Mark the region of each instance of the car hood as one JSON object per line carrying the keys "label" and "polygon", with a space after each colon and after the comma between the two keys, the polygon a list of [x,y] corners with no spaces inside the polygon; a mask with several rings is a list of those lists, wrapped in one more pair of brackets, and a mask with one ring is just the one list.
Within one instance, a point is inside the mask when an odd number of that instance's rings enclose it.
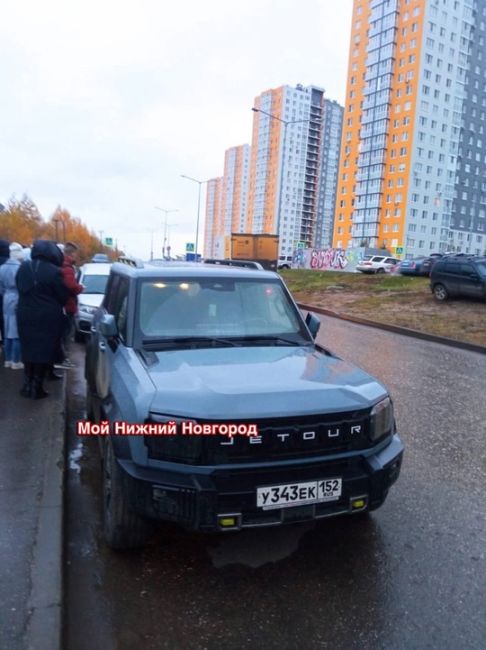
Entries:
{"label": "car hood", "polygon": [[367,408],[388,394],[384,386],[363,371],[353,365],[314,349],[303,347],[239,347],[155,352],[152,362],[147,368],[156,390],[151,406],[151,412],[188,418],[219,419],[246,419],[345,411]]}
{"label": "car hood", "polygon": [[101,305],[103,298],[103,294],[96,294],[82,293],[78,295],[79,305],[85,305],[93,307],[98,307]]}

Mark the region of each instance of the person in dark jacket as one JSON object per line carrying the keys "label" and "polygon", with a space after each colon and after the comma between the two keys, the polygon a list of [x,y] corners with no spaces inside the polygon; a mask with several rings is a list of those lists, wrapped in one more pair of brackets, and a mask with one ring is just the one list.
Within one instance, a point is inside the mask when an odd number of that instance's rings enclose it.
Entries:
{"label": "person in dark jacket", "polygon": [[[9,247],[10,245],[8,241],[0,239],[0,267],[9,260],[10,252]],[[0,326],[1,344],[4,344],[5,339],[4,334],[4,328],[3,309],[2,302],[0,299]]]}
{"label": "person in dark jacket", "polygon": [[48,393],[43,389],[43,382],[49,367],[54,363],[59,352],[59,346],[64,324],[63,308],[67,300],[68,291],[64,283],[61,268],[64,256],[53,241],[38,240],[33,243],[30,260],[22,263],[17,273],[16,280],[19,296],[17,319],[24,366],[24,384],[20,392],[22,396],[37,399],[47,397]]}

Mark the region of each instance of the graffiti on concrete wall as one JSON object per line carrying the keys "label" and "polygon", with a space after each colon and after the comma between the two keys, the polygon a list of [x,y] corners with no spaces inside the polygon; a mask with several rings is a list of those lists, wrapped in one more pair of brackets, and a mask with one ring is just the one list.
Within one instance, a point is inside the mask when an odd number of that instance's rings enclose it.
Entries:
{"label": "graffiti on concrete wall", "polygon": [[293,268],[320,270],[354,271],[356,265],[362,258],[363,254],[362,249],[347,250],[340,248],[316,249],[311,248],[309,249],[301,249],[295,251],[292,264]]}
{"label": "graffiti on concrete wall", "polygon": [[330,249],[320,250],[313,249],[311,253],[310,267],[311,269],[326,270],[342,270],[347,266],[348,262],[346,255],[346,251],[343,249],[328,248]]}

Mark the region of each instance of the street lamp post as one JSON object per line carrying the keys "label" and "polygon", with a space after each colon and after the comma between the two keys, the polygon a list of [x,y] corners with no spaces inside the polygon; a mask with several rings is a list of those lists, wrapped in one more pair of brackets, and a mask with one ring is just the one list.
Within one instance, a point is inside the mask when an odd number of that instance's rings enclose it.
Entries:
{"label": "street lamp post", "polygon": [[206,183],[211,179],[201,181],[183,174],[181,174],[181,177],[194,182],[198,184],[198,196],[197,219],[196,226],[195,249],[195,253],[194,258],[197,263],[198,247],[199,229],[200,213],[201,191],[201,186]]}
{"label": "street lamp post", "polygon": [[277,231],[279,232],[281,216],[281,205],[283,190],[283,181],[284,177],[283,173],[284,169],[285,151],[287,128],[290,125],[301,123],[308,123],[312,121],[319,122],[322,120],[309,118],[296,120],[285,120],[277,116],[262,109],[252,107],[252,111],[256,113],[261,113],[282,123],[284,132],[283,132],[282,155],[282,160],[280,170],[279,189],[277,211]]}
{"label": "street lamp post", "polygon": [[157,206],[154,206],[154,208],[165,213],[164,230],[164,240],[162,252],[162,257],[165,258],[166,256],[167,235],[167,231],[168,227],[167,218],[169,213],[177,212],[180,210],[176,209],[169,209],[169,210],[161,208]]}

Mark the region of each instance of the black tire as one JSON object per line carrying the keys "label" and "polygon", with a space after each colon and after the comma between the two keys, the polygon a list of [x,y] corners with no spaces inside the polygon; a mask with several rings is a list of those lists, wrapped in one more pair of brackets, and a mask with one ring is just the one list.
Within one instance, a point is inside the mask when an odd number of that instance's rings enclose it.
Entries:
{"label": "black tire", "polygon": [[74,335],[74,341],[77,343],[84,343],[85,341],[85,335],[77,330],[75,330]]}
{"label": "black tire", "polygon": [[103,523],[105,540],[108,546],[115,550],[122,550],[140,547],[146,543],[152,532],[152,526],[149,521],[129,509],[123,487],[123,480],[122,471],[116,460],[111,442],[108,438],[106,442],[103,466]]}
{"label": "black tire", "polygon": [[385,273],[385,269],[381,268],[378,268],[376,272],[377,273],[381,274],[384,273]]}
{"label": "black tire", "polygon": [[433,290],[434,296],[437,301],[442,302],[443,302],[449,298],[449,294],[444,285],[439,283],[439,284],[434,285]]}
{"label": "black tire", "polygon": [[88,385],[86,393],[86,419],[94,423],[96,422],[96,417],[93,404],[93,399],[92,394]]}

